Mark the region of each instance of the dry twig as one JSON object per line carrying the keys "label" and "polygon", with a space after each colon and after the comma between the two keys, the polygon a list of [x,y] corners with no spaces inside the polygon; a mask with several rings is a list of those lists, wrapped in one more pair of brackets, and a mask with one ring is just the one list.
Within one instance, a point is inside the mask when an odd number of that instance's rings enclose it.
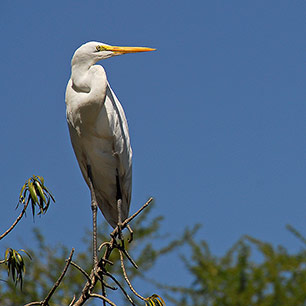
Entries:
{"label": "dry twig", "polygon": [[[81,295],[75,302],[72,306],[79,306],[83,305],[91,296],[92,298],[94,293],[92,292],[98,280],[100,280],[102,284],[102,296],[106,296],[105,285],[103,279],[104,275],[108,276],[110,275],[106,270],[106,264],[110,263],[109,258],[111,254],[114,249],[118,249],[123,258],[123,249],[125,252],[124,253],[134,266],[137,267],[136,263],[132,259],[129,255],[123,248],[118,245],[114,237],[118,234],[118,227],[112,232],[111,237],[111,241],[102,243],[98,250],[101,250],[105,245],[105,251],[103,257],[99,261],[97,268],[97,272],[92,269],[89,278],[83,288]],[[121,231],[137,216],[152,202],[153,198],[149,198],[149,200],[135,213],[124,221],[122,222],[121,227]],[[119,287],[130,302],[134,305],[133,301],[123,289],[121,285],[111,277]],[[136,295],[144,300],[147,300],[140,296],[137,292],[132,290],[134,294],[136,293]],[[103,300],[103,306],[107,302],[104,298]],[[126,274],[125,270],[122,272]],[[101,296],[99,295],[95,297]]]}
{"label": "dry twig", "polygon": [[40,305],[45,306],[49,305],[49,301],[52,296],[56,290],[59,286],[68,269],[69,265],[71,262],[74,251],[74,248],[73,248],[70,253],[70,255],[68,259],[66,260],[66,264],[60,276],[56,282],[53,286],[44,300],[39,302],[32,302],[28,304],[24,305],[27,306]]}
{"label": "dry twig", "polygon": [[25,213],[26,210],[30,200],[30,199],[29,197],[22,211],[18,217],[16,219],[9,229],[8,229],[0,236],[0,240],[2,239],[13,230],[13,229],[21,219]]}

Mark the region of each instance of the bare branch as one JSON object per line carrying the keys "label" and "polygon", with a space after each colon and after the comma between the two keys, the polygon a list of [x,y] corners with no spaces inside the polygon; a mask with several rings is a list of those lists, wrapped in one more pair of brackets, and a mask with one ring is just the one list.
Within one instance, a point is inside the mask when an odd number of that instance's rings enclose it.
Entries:
{"label": "bare branch", "polygon": [[73,304],[76,298],[75,295],[74,296],[70,304],[69,305],[69,306],[73,306]]}
{"label": "bare branch", "polygon": [[25,305],[23,306],[29,306],[38,305],[47,306],[49,305],[49,301],[52,296],[61,282],[66,273],[70,263],[71,263],[72,258],[74,251],[74,247],[71,251],[69,258],[66,260],[66,264],[60,276],[46,297],[43,301],[36,302],[32,302]]}
{"label": "bare branch", "polygon": [[[127,228],[128,223],[130,222],[146,208],[153,200],[153,199],[151,196],[148,201],[136,212],[131,216],[123,221],[121,225],[121,230],[123,230],[126,226]],[[115,237],[118,233],[118,227],[116,227],[112,233],[112,234],[110,235]]]}
{"label": "bare branch", "polygon": [[[85,271],[86,275],[87,281],[82,290],[80,297],[74,302],[73,306],[79,306],[83,305],[89,298],[94,297],[101,298],[105,306],[107,302],[111,305],[116,305],[112,302],[105,297],[106,293],[105,289],[107,286],[103,279],[103,275],[111,277],[114,281],[120,288],[131,304],[135,305],[132,299],[128,295],[118,281],[107,272],[105,266],[107,264],[113,264],[108,260],[113,250],[117,248],[120,253],[122,270],[124,274],[125,279],[133,293],[141,299],[146,301],[146,299],[138,294],[134,289],[128,279],[125,269],[123,261],[123,253],[128,258],[133,265],[137,268],[137,266],[125,249],[117,244],[115,238],[118,232],[118,228],[116,228],[111,235],[112,239],[108,242],[103,242],[99,248],[100,251],[105,245],[105,251],[103,257],[100,259],[96,271],[93,267],[88,279],[88,275]],[[150,198],[139,210],[130,217],[125,220],[122,224],[121,228],[124,229],[128,224],[131,221],[137,216],[152,202],[153,198]],[[102,286],[102,295],[92,293],[94,287],[100,279]],[[78,266],[73,263],[71,264],[77,268],[85,275]]]}
{"label": "bare branch", "polygon": [[153,200],[153,199],[151,196],[148,201],[136,212],[131,216],[125,220],[122,224],[122,228],[127,226],[127,224],[131,221],[147,207]]}
{"label": "bare branch", "polygon": [[70,255],[67,261],[62,273],[56,282],[53,287],[50,291],[47,296],[44,300],[43,303],[44,301],[43,305],[48,305],[48,302],[51,297],[54,293],[57,288],[60,284],[62,280],[68,269],[70,262],[71,262],[74,251],[74,248],[73,248],[70,253]]}
{"label": "bare branch", "polygon": [[110,246],[112,244],[109,242],[104,242],[99,246],[98,251],[100,251],[106,244],[106,246]]}
{"label": "bare branch", "polygon": [[86,277],[89,282],[92,280],[90,278],[86,271],[79,266],[75,263],[74,263],[72,260],[70,264],[76,268]]}
{"label": "bare branch", "polygon": [[147,300],[147,299],[143,297],[139,294],[136,291],[131,284],[131,283],[128,278],[124,264],[123,256],[123,252],[120,250],[119,249],[120,256],[121,266],[124,276],[124,278],[129,287],[134,294],[141,299],[145,301]]}
{"label": "bare branch", "polygon": [[135,305],[132,299],[121,285],[119,281],[113,276],[109,273],[107,273],[109,272],[105,273],[105,275],[111,278],[118,286],[122,291],[126,297],[130,302],[133,305]]}
{"label": "bare branch", "polygon": [[14,222],[9,229],[8,229],[0,236],[0,240],[2,239],[13,230],[13,229],[21,219],[25,213],[26,210],[30,200],[30,199],[29,197],[22,211],[15,221]]}
{"label": "bare branch", "polygon": [[126,256],[133,266],[137,269],[138,269],[138,266],[129,254],[126,249],[121,249],[121,250]]}
{"label": "bare branch", "polygon": [[99,298],[111,305],[113,306],[117,306],[117,305],[104,296],[94,293],[93,293],[88,296],[92,297]]}

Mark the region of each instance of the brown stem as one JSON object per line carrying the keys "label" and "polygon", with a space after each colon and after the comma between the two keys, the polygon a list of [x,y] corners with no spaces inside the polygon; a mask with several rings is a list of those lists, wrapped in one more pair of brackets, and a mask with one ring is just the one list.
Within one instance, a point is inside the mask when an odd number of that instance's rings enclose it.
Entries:
{"label": "brown stem", "polygon": [[129,287],[134,294],[141,299],[145,301],[146,301],[146,298],[142,297],[141,295],[136,292],[128,278],[124,264],[123,257],[123,253],[120,249],[119,251],[121,264],[121,266],[124,276],[124,278]]}
{"label": "brown stem", "polygon": [[97,294],[93,293],[88,296],[93,297],[99,298],[111,305],[114,306],[118,306],[110,300],[104,296]]}
{"label": "brown stem", "polygon": [[105,275],[111,278],[118,286],[122,291],[126,297],[130,302],[133,305],[135,305],[132,299],[125,290],[117,279],[109,273],[107,273],[109,272],[105,273]]}
{"label": "brown stem", "polygon": [[[73,306],[79,306],[84,305],[86,301],[92,297],[98,297],[103,300],[103,304],[108,303],[111,305],[116,305],[114,304],[110,304],[109,302],[113,303],[104,297],[104,296],[92,293],[92,291],[98,281],[103,278],[98,275],[104,275],[109,276],[108,271],[107,273],[105,267],[109,262],[109,258],[113,250],[119,248],[113,235],[111,240],[102,244],[99,248],[100,251],[105,245],[105,251],[103,257],[100,259],[96,270],[93,268],[91,272],[87,281],[82,290],[81,296],[74,302]],[[138,211],[128,218],[122,223],[122,229],[124,229],[128,224],[131,221],[139,214],[152,202],[153,198],[150,198]],[[123,261],[123,252],[119,249],[121,259],[121,264],[125,279],[133,293],[141,299],[146,300],[145,298],[141,296],[135,291],[127,277]],[[123,289],[122,286],[118,285],[133,306],[134,304]],[[102,287],[104,287],[103,282],[102,283]],[[118,283],[115,281],[116,285]],[[126,256],[129,257],[129,255]]]}
{"label": "brown stem", "polygon": [[29,203],[30,198],[29,197],[22,211],[15,221],[14,222],[9,229],[8,229],[0,236],[0,240],[2,239],[13,230],[13,229],[21,219],[23,216],[26,210]]}
{"label": "brown stem", "polygon": [[[136,212],[131,216],[123,221],[121,225],[121,230],[123,230],[126,226],[127,228],[128,223],[130,222],[139,214],[153,201],[153,199],[151,196],[148,201]],[[115,237],[118,233],[118,227],[116,227],[112,233],[111,236]]]}
{"label": "brown stem", "polygon": [[79,266],[75,263],[74,263],[72,260],[70,264],[76,268],[86,277],[88,281],[92,281],[91,280],[89,276],[86,271]]}
{"label": "brown stem", "polygon": [[38,305],[47,306],[49,305],[49,301],[53,294],[60,284],[63,278],[66,273],[70,263],[71,263],[72,258],[74,251],[74,247],[71,251],[69,258],[66,260],[66,264],[60,276],[46,297],[43,301],[36,302],[32,302],[25,305],[23,306],[31,306]]}
{"label": "brown stem", "polygon": [[73,248],[70,253],[70,255],[66,262],[66,264],[60,276],[50,291],[47,296],[44,300],[42,305],[48,305],[48,303],[53,294],[60,284],[68,269],[69,265],[71,262],[74,251],[74,248]]}

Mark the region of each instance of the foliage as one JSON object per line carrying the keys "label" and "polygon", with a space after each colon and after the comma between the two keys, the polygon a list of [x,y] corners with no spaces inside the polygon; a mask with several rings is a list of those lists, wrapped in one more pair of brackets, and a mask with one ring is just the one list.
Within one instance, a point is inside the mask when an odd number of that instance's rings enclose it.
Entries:
{"label": "foliage", "polygon": [[51,200],[55,203],[55,199],[44,183],[44,178],[40,176],[33,175],[32,177],[28,179],[21,189],[19,197],[19,201],[17,207],[21,204],[25,205],[29,202],[31,202],[33,218],[35,214],[35,207],[38,207],[39,211],[36,215],[45,214],[49,207]]}
{"label": "foliage", "polygon": [[22,249],[19,252],[11,248],[8,248],[5,253],[5,258],[3,262],[1,263],[5,263],[7,265],[8,275],[10,275],[11,274],[13,282],[15,283],[15,287],[18,282],[20,283],[20,287],[22,290],[23,279],[23,275],[25,272],[25,267],[24,260],[20,252],[21,251],[28,255],[28,256],[31,260],[31,257],[29,253]]}
{"label": "foliage", "polygon": [[[212,254],[209,247],[205,241],[196,242],[193,237],[187,230],[185,234],[186,241],[190,249],[190,256],[186,256],[182,258],[186,266],[193,278],[193,282],[188,287],[167,287],[167,292],[166,297],[176,305],[183,306],[187,305],[194,306],[243,306],[247,305],[266,306],[270,306],[306,305],[306,252],[304,248],[295,254],[291,254],[282,246],[275,247],[270,243],[263,242],[248,236],[242,237],[223,257],[217,257]],[[299,239],[304,243],[306,242],[305,238],[296,230],[291,226],[287,228]],[[256,252],[256,258],[262,257],[262,261],[256,261],[251,257]]]}
{"label": "foliage", "polygon": [[[189,252],[184,251],[182,259],[193,278],[192,283],[183,287],[170,286],[160,283],[161,288],[165,290],[166,301],[167,305],[171,302],[175,305],[182,306],[224,306],[238,305],[271,306],[306,305],[306,251],[303,249],[291,255],[283,246],[274,247],[271,243],[263,242],[248,236],[244,236],[223,255],[218,257],[213,255],[205,241],[195,241],[197,226],[192,230],[187,229],[181,239],[170,242],[167,247],[160,249],[154,249],[152,245],[152,238],[161,239],[159,229],[162,218],[158,217],[147,223],[148,210],[136,220],[134,226],[136,237],[133,243],[127,245],[131,254],[136,257],[136,262],[141,265],[142,270],[149,271],[161,255],[171,252],[184,243],[188,244]],[[60,274],[69,252],[64,246],[51,247],[47,245],[39,231],[35,229],[35,235],[39,246],[37,250],[30,252],[34,255],[32,262],[27,264],[27,272],[22,293],[12,282],[0,283],[0,305],[6,306],[21,305],[27,302],[42,299],[47,293]],[[56,293],[52,298],[52,305],[69,305],[73,295],[79,293],[84,284],[84,276],[76,269],[71,266],[64,280]],[[86,234],[84,240],[89,249],[76,254],[74,261],[90,272],[91,266],[91,234]],[[115,263],[110,272],[114,275],[120,275],[119,255],[115,252],[111,260]],[[98,236],[104,241],[109,238],[102,233],[107,232],[107,226],[104,222],[99,228]],[[141,276],[138,271],[131,267],[127,269],[131,281]],[[305,239],[293,226],[287,228],[300,240],[305,243]],[[153,295],[151,300],[148,299],[147,305],[160,305],[159,297]],[[124,286],[124,279],[119,276],[118,281]],[[254,253],[257,259],[261,256],[262,260],[254,260]],[[137,305],[145,305],[141,300]]]}
{"label": "foliage", "polygon": [[[264,242],[249,236],[244,236],[237,242],[222,256],[216,256],[212,254],[206,240],[196,240],[198,225],[191,230],[186,229],[180,239],[169,241],[166,247],[155,249],[153,241],[164,239],[159,233],[162,217],[157,217],[152,220],[148,218],[152,207],[150,206],[132,222],[135,233],[135,240],[130,244],[125,241],[126,250],[130,253],[141,268],[141,273],[131,265],[126,267],[126,271],[131,281],[138,278],[144,280],[142,273],[149,271],[160,257],[176,250],[184,244],[184,254],[181,258],[192,278],[192,282],[182,287],[175,286],[175,277],[173,286],[157,283],[164,292],[168,306],[170,302],[178,306],[273,306],[306,305],[306,250],[302,249],[295,253],[289,253],[284,246],[275,246],[270,243]],[[32,254],[32,262],[28,256],[22,257],[21,252],[28,253],[23,250],[17,251],[10,248],[5,252],[4,260],[0,261],[0,306],[7,306],[23,305],[30,302],[43,300],[61,273],[70,250],[62,245],[51,246],[47,244],[38,229],[33,232],[38,245],[37,249],[28,251]],[[20,194],[19,205],[23,203],[24,207],[20,215],[10,229],[0,236],[2,240],[17,223],[25,212],[27,204],[31,203],[33,216],[35,215],[35,207],[38,207],[38,214],[45,214],[53,197],[45,186],[42,178],[34,175],[24,185]],[[74,266],[70,265],[69,269],[56,293],[52,296],[51,305],[69,305],[74,295],[79,295],[86,281],[83,274]],[[91,233],[87,232],[84,239],[85,251],[81,252],[76,251],[73,261],[83,268],[88,274],[92,267],[92,249]],[[128,291],[120,265],[120,252],[113,252],[109,259],[115,264],[109,267],[108,272],[117,277],[116,287],[119,283]],[[138,301],[135,305],[159,306],[165,303],[159,296],[154,294],[145,301]],[[99,228],[98,236],[101,241],[109,241],[107,225],[105,221]],[[287,226],[288,230],[306,246],[306,238],[292,226]],[[27,271],[22,291],[16,284],[19,280],[21,287],[26,265]],[[12,277],[6,281],[6,270]],[[123,296],[122,305],[127,305],[126,301]],[[114,286],[113,281],[109,278],[110,285]],[[100,285],[96,290],[102,290]],[[94,305],[90,301],[87,305]],[[121,294],[118,289],[117,294]]]}
{"label": "foliage", "polygon": [[165,305],[165,302],[164,301],[159,295],[155,294],[150,297],[148,299],[147,297],[146,306],[161,306]]}
{"label": "foliage", "polygon": [[[32,262],[25,258],[27,269],[22,292],[16,288],[13,281],[0,282],[0,305],[3,306],[23,305],[32,301],[38,301],[44,298],[61,273],[70,251],[64,245],[49,246],[37,228],[34,233],[38,246],[36,250],[29,250],[32,255]],[[181,243],[179,240],[164,248],[158,249],[154,249],[152,245],[152,240],[160,238],[158,232],[162,218],[158,217],[150,221],[146,220],[152,207],[149,206],[133,223],[133,228],[135,232],[134,240],[131,244],[125,243],[127,249],[132,255],[141,268],[141,272],[149,270],[161,255],[170,252]],[[50,305],[69,305],[74,295],[79,296],[86,280],[80,271],[71,265],[60,286],[50,301]],[[83,240],[87,248],[82,252],[76,252],[73,261],[83,268],[88,274],[92,267],[92,233],[87,231]],[[122,275],[120,264],[119,252],[113,252],[110,258],[114,265],[110,266],[108,271],[113,275],[115,275],[120,284],[126,289],[125,281]],[[98,228],[98,236],[101,241],[105,241],[109,240],[109,235],[104,235],[110,231],[105,221]],[[140,272],[131,266],[127,266],[127,272],[130,280],[132,281],[140,276]],[[159,300],[159,296],[153,295],[150,300],[159,306],[162,300]],[[0,267],[0,279],[5,279],[4,271]],[[145,305],[143,301],[136,302],[134,298],[136,305]],[[99,283],[96,291],[98,292],[102,289]],[[127,301],[123,297],[121,306]],[[91,305],[95,302],[89,302],[85,305]],[[113,286],[110,279],[106,280]],[[117,289],[116,294],[121,294]]]}
{"label": "foliage", "polygon": [[[26,213],[27,208],[30,202],[31,203],[32,209],[33,219],[35,214],[35,207],[38,207],[39,209],[38,215],[46,213],[49,207],[51,200],[54,202],[56,201],[44,183],[44,177],[34,175],[28,179],[21,189],[18,203],[16,209],[21,205],[23,205],[23,209],[20,214],[10,227],[0,236],[0,241],[5,237],[15,228],[18,223]],[[7,268],[8,273],[9,277],[11,275],[13,281],[16,286],[19,281],[20,285],[20,288],[22,288],[23,282],[23,275],[25,272],[25,264],[23,256],[20,252],[21,251],[28,255],[31,260],[31,257],[27,251],[21,249],[19,252],[11,248],[8,248],[5,253],[5,256],[4,260],[0,260],[0,265],[5,264]]]}

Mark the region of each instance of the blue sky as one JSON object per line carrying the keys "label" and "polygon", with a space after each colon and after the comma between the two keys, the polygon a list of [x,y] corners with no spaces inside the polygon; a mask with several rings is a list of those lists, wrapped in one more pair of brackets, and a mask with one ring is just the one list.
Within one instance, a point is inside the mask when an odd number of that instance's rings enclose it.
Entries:
{"label": "blue sky", "polygon": [[[177,238],[186,226],[201,223],[202,227],[196,239],[206,239],[215,254],[221,255],[244,233],[276,244],[284,244],[291,252],[303,247],[284,227],[290,223],[306,235],[305,140],[305,48],[305,1],[299,1],[113,1],[5,1],[1,3],[0,22],[1,44],[0,52],[1,62],[0,84],[2,116],[0,127],[2,141],[0,182],[2,210],[0,217],[1,231],[8,227],[18,214],[14,210],[20,188],[28,177],[35,174],[44,176],[57,201],[44,218],[37,219],[35,223],[52,243],[59,242],[78,248],[85,228],[91,227],[91,214],[88,189],[83,180],[71,147],[65,116],[64,92],[70,73],[70,60],[75,49],[86,41],[94,40],[116,45],[147,46],[157,48],[157,52],[121,56],[101,62],[107,71],[109,82],[124,107],[128,120],[134,154],[132,212],[141,206],[150,195],[156,198],[153,216],[160,215],[165,217],[162,230]],[[31,246],[33,221],[28,217],[5,242],[17,248],[24,247],[14,239],[21,236]],[[162,273],[168,282],[175,284],[172,273],[181,273],[179,279],[185,278],[186,271],[178,272],[165,263],[155,273]]]}

